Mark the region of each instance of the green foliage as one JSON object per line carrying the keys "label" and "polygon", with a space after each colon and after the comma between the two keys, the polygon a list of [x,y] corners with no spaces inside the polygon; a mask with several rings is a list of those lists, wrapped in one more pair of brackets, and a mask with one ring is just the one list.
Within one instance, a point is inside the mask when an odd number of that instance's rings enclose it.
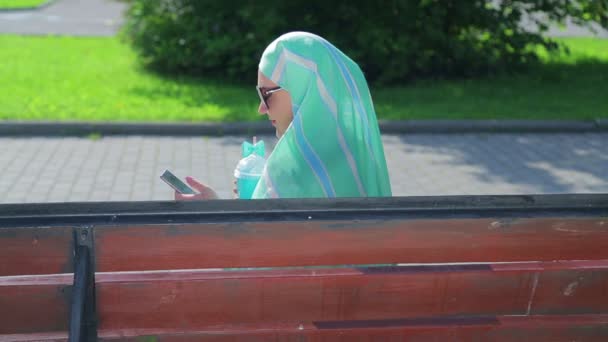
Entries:
{"label": "green foliage", "polygon": [[[542,46],[549,52],[558,51],[559,45],[541,35],[547,30],[547,21],[562,22],[570,16],[576,22],[584,25],[595,21],[608,28],[608,0],[509,0],[497,1],[421,0],[389,0],[361,2],[316,0],[295,0],[276,2],[265,0],[241,1],[236,8],[234,3],[209,0],[131,0],[125,36],[132,42],[145,64],[163,72],[250,82],[262,51],[273,39],[286,32],[300,30],[312,32],[325,37],[357,61],[370,81],[386,84],[402,83],[413,78],[466,77],[518,69],[536,63],[535,47]],[[525,15],[538,24],[538,33],[527,32],[519,24]]]}
{"label": "green foliage", "polygon": [[162,71],[187,74],[193,76],[214,76],[224,79],[240,80],[243,75],[254,75],[249,78],[254,80],[257,61],[264,46],[275,33],[279,21],[273,13],[261,5],[263,1],[245,1],[237,10],[228,2],[188,0],[138,0],[131,1],[126,28],[127,35],[142,57],[145,64]]}

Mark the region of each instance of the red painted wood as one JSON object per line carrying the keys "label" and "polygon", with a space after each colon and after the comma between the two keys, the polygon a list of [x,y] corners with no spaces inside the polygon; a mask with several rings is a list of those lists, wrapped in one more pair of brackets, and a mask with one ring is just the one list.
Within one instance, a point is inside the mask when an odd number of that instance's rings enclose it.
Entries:
{"label": "red painted wood", "polygon": [[[372,279],[368,276],[354,276],[337,279],[307,278],[227,280],[147,283],[101,283],[98,288],[99,302],[98,309],[101,327],[109,329],[132,328],[186,328],[203,324],[215,325],[229,323],[257,323],[277,321],[295,321],[319,319],[375,319],[428,314],[451,314],[465,312],[485,313],[496,312],[517,314],[525,312],[525,291],[518,291],[519,283],[527,280],[516,277],[477,279],[454,276],[450,279],[458,283],[445,290],[447,279],[441,276],[417,277],[392,276],[388,277],[376,276]],[[471,283],[477,280],[487,282],[489,286],[495,286],[494,290],[483,289],[481,283],[475,288]],[[449,299],[443,299],[441,291],[445,291]],[[515,299],[506,299],[502,296],[513,296]]]}
{"label": "red painted wood", "polygon": [[608,259],[608,225],[601,218],[536,218],[532,219],[508,219],[383,220],[350,222],[344,221],[264,222],[185,225],[116,226],[97,227],[95,233],[98,271],[114,271],[209,268],[220,267],[269,267],[349,264],[455,262],[478,262],[576,260]]}
{"label": "red painted wood", "polygon": [[312,324],[307,323],[297,324],[281,324],[261,326],[219,327],[205,331],[176,331],[176,329],[163,331],[103,331],[100,335],[102,341],[140,341],[132,335],[140,335],[154,336],[159,342],[188,341],[224,342],[243,341],[267,341],[271,340],[290,341],[308,341],[312,342],[323,341],[405,341],[496,341],[500,342],[515,341],[605,341],[608,337],[608,316],[601,316],[521,317],[499,317],[496,324],[488,323],[465,325],[450,324],[436,325],[417,325],[376,328],[355,328],[335,330],[319,330]]}
{"label": "red painted wood", "polygon": [[68,328],[71,287],[73,276],[69,274],[57,275],[26,276],[18,277],[0,277],[0,334],[9,334],[67,330]]}
{"label": "red painted wood", "polygon": [[[540,291],[535,294],[530,313],[541,314],[562,310],[565,308],[577,308],[576,310],[570,309],[569,311],[573,313],[605,313],[608,300],[608,279],[605,271],[589,271],[580,270],[576,271],[554,271],[541,274],[538,283]],[[553,300],[560,297],[559,301]]]}
{"label": "red painted wood", "polygon": [[0,276],[39,274],[48,274],[73,272],[72,245],[72,228],[64,227],[54,227],[50,228],[0,228]]}
{"label": "red painted wood", "polygon": [[[292,322],[367,320],[464,315],[523,314],[539,312],[555,314],[590,313],[608,313],[608,292],[604,291],[608,279],[608,261],[577,262],[558,262],[479,265],[444,265],[431,268],[409,267],[385,268],[379,273],[357,268],[226,271],[198,270],[143,272],[97,273],[97,305],[101,329],[201,329],[207,327],[242,324],[265,324],[272,322]],[[67,320],[71,274],[57,275],[13,277],[0,277],[0,307],[15,309],[0,312],[0,334],[21,334],[67,330]],[[567,288],[574,278],[580,282],[580,290],[556,294],[555,289]],[[591,279],[592,283],[585,283],[583,279]]]}
{"label": "red painted wood", "polygon": [[[420,317],[453,315],[518,314],[541,312],[556,314],[585,313],[608,313],[608,292],[599,287],[593,287],[590,291],[574,293],[567,297],[554,292],[554,288],[563,288],[581,274],[595,277],[606,284],[608,280],[608,262],[596,262],[595,268],[582,271],[574,269],[555,270],[552,263],[536,263],[536,270],[530,270],[530,263],[524,263],[518,272],[513,266],[501,270],[419,271],[366,274],[357,269],[238,271],[202,271],[99,274],[97,289],[100,326],[106,329],[141,328],[193,328],[201,324],[210,325],[245,323],[260,324],[266,322],[285,321],[289,322],[327,320],[386,319],[397,317]],[[589,306],[589,297],[594,298],[593,306]],[[549,265],[550,270],[544,270],[543,264]],[[536,298],[542,298],[543,302],[535,302]]]}
{"label": "red painted wood", "polygon": [[[565,315],[563,316],[498,316],[495,323],[486,323],[480,322],[467,325],[453,323],[392,326],[377,328],[354,328],[334,330],[326,330],[318,329],[315,324],[308,322],[293,324],[278,323],[259,325],[238,325],[218,326],[202,330],[176,329],[143,329],[99,330],[100,341],[140,341],[148,339],[161,342],[186,341],[226,342],[239,341],[266,341],[270,340],[291,341],[379,341],[451,341],[455,340],[462,341],[600,341],[608,340],[608,315]],[[67,332],[46,332],[48,333],[0,335],[0,341],[28,342],[33,341],[67,341]]]}
{"label": "red painted wood", "polygon": [[[480,265],[438,265],[430,267],[413,266],[371,269],[380,272],[357,268],[316,268],[253,270],[241,271],[199,270],[107,273],[96,273],[97,305],[101,328],[110,329],[151,328],[179,328],[188,329],[211,325],[252,323],[376,319],[388,319],[398,317],[422,317],[464,314],[472,315],[545,313],[556,314],[589,313],[608,313],[608,261],[568,262],[538,262]],[[66,330],[72,274],[53,275],[0,277],[0,308],[13,308],[9,310],[0,310],[0,334]],[[575,281],[579,282],[575,289],[570,285]]]}
{"label": "red painted wood", "polygon": [[14,334],[0,335],[0,341],[21,342],[37,342],[41,341],[68,342],[68,331],[61,331],[59,332],[45,332],[41,333],[21,334]]}

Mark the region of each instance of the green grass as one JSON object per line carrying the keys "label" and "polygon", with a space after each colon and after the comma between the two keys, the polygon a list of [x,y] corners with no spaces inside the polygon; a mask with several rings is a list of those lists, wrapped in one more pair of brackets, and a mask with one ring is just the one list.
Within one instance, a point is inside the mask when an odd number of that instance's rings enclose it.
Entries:
{"label": "green grass", "polygon": [[372,90],[377,111],[381,117],[391,119],[410,118],[433,119],[591,119],[608,117],[608,47],[608,40],[589,38],[560,39],[571,49],[571,54],[550,57],[542,50],[538,50],[543,62],[541,66],[525,73],[468,80],[423,81],[404,87],[385,88]]}
{"label": "green grass", "polygon": [[184,78],[166,79],[139,69],[137,65],[135,55],[115,38],[22,37],[9,35],[0,36],[0,61],[0,82],[5,83],[4,91],[0,92],[0,119],[45,120],[93,120],[210,121],[235,121],[254,117],[257,99],[254,87],[256,79],[255,70],[251,76],[252,87],[233,86]]}
{"label": "green grass", "polygon": [[[173,121],[227,121],[256,120],[257,97],[253,87],[256,80],[256,71],[244,76],[250,78],[251,86],[236,86],[198,79],[178,78],[164,78],[140,69],[137,65],[134,53],[116,38],[32,37],[0,35],[0,107],[0,119],[12,120]],[[372,87],[371,91],[379,118],[384,119],[587,119],[608,118],[608,40],[575,38],[564,40],[572,50],[572,56],[549,57],[542,53],[544,62],[541,67],[524,74],[469,80],[424,81],[401,87]]]}
{"label": "green grass", "polygon": [[49,0],[0,0],[0,9],[8,9],[25,8],[36,7],[48,1]]}

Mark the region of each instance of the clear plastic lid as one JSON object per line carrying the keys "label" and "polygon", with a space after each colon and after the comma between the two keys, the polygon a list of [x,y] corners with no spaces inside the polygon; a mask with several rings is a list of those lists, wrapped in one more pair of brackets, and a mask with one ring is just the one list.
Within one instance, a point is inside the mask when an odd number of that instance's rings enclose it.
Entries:
{"label": "clear plastic lid", "polygon": [[253,153],[246,157],[241,159],[237,165],[234,172],[234,176],[237,178],[259,178],[263,172],[265,165],[265,159],[257,154]]}

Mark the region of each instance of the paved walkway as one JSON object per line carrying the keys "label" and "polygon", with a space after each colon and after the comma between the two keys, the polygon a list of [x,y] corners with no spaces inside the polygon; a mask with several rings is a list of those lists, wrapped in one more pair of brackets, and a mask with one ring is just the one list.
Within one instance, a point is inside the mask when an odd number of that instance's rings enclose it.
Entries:
{"label": "paved walkway", "polygon": [[[211,185],[225,198],[230,198],[233,169],[239,159],[242,137],[171,137],[125,136],[121,137],[107,137],[97,140],[81,138],[0,138],[0,203],[86,201],[171,200],[173,191],[157,177],[166,167],[181,177],[192,175]],[[600,193],[608,193],[608,133],[588,133],[584,134],[435,134],[385,135],[383,138],[394,196],[481,194]],[[266,141],[270,152],[276,139],[272,137],[260,137]]]}
{"label": "paved walkway", "polygon": [[[37,10],[0,12],[0,33],[32,34],[50,34],[86,36],[110,36],[115,34],[123,22],[123,13],[127,6],[125,3],[114,0],[56,0],[49,5]],[[551,36],[591,36],[595,35],[599,37],[608,38],[608,31],[596,26],[598,30],[597,35],[586,29],[569,22],[564,29],[555,25],[551,26],[547,34]],[[536,27],[531,20],[525,18],[521,24],[528,29],[532,30]]]}
{"label": "paved walkway", "polygon": [[112,0],[56,0],[47,6],[36,10],[25,10],[0,12],[0,32],[7,33],[42,35],[51,34],[85,36],[111,36],[116,34],[123,22],[123,11],[128,7],[125,3]]}

